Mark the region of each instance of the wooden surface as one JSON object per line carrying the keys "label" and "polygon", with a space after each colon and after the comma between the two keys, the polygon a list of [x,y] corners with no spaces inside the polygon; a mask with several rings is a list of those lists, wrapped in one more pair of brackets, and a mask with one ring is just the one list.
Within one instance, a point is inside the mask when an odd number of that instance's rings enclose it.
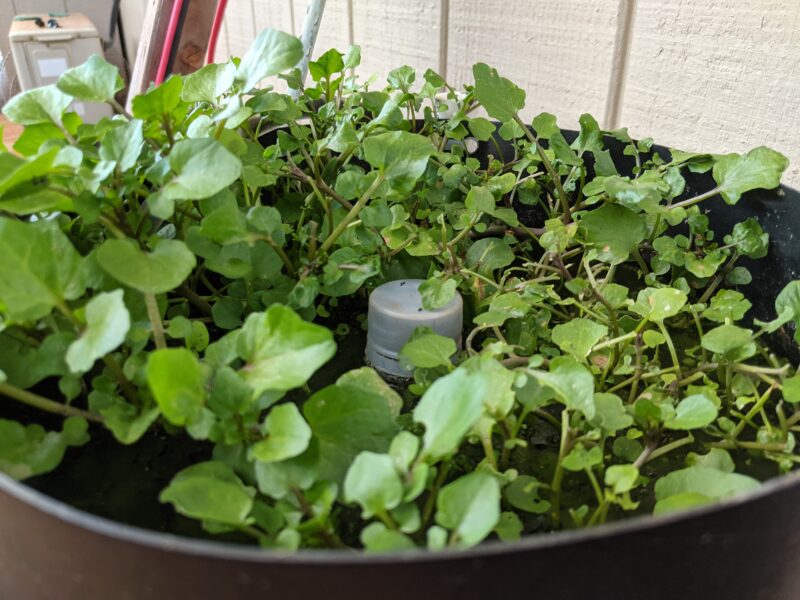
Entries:
{"label": "wooden surface", "polygon": [[[173,7],[176,0],[148,0],[138,49],[130,83],[129,100],[134,96],[145,91],[156,76]],[[172,72],[184,74],[192,72],[203,66],[210,31],[217,0],[192,0],[188,6],[186,16],[177,42],[178,48],[172,67]]]}

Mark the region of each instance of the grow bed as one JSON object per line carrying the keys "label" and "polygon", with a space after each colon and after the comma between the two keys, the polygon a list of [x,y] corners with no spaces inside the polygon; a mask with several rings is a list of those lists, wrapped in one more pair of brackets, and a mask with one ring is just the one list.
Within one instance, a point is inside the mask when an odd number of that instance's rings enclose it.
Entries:
{"label": "grow bed", "polygon": [[[619,130],[603,133],[590,115],[582,115],[580,132],[562,132],[547,112],[523,122],[524,92],[485,65],[475,65],[475,84],[459,96],[430,70],[418,95],[410,91],[416,74],[406,66],[390,73],[388,92],[362,88],[345,71],[358,65],[358,50],[326,53],[310,67],[315,83],[296,102],[269,89],[245,95],[263,77],[287,70],[300,56],[297,40],[268,30],[241,62],[210,66],[187,78],[173,78],[133,101],[133,114],[85,127],[66,108],[72,99],[109,101],[121,84],[114,69],[97,58],[67,73],[58,84],[18,96],[4,110],[27,128],[17,146],[26,158],[1,155],[9,174],[2,181],[0,241],[9,259],[0,264],[0,304],[7,322],[0,351],[1,393],[22,403],[5,405],[0,462],[7,473],[87,511],[147,528],[261,545],[273,552],[218,547],[139,532],[81,515],[6,481],[1,500],[17,518],[0,520],[4,535],[26,531],[19,545],[2,547],[1,563],[15,582],[29,557],[46,556],[46,586],[68,568],[77,570],[71,594],[123,584],[126,590],[318,590],[349,579],[353,565],[366,583],[413,575],[409,588],[478,594],[493,584],[518,592],[536,557],[542,590],[574,589],[557,577],[571,560],[593,575],[620,574],[622,543],[636,548],[632,561],[645,561],[649,535],[663,540],[649,551],[674,567],[698,560],[717,574],[725,563],[712,554],[727,544],[744,555],[753,539],[788,552],[798,542],[790,528],[798,485],[786,480],[761,487],[760,480],[792,470],[799,389],[793,326],[800,317],[797,253],[791,245],[790,190],[776,190],[787,159],[768,148],[724,156],[667,151]],[[414,378],[397,393],[361,362],[367,292],[385,280],[420,277],[423,307],[435,310],[460,290],[466,301],[464,348],[428,329],[416,332],[401,353]],[[794,582],[751,557],[735,589],[793,590]],[[528,534],[585,528],[644,513],[666,514],[719,501],[724,505],[585,533]],[[340,549],[336,558],[311,554],[289,559],[274,551]],[[398,553],[386,559],[364,559],[341,548]],[[662,587],[663,592],[692,589],[700,573]],[[443,87],[456,110],[450,119],[438,119]],[[461,554],[449,552],[498,538],[504,542]],[[723,579],[704,589],[730,590],[734,582]],[[87,577],[88,556],[104,569]],[[59,552],[74,542],[86,555]],[[184,575],[171,580],[160,561]],[[479,105],[497,122],[473,115]],[[439,552],[406,554],[417,546]],[[757,510],[758,522],[740,521]]]}

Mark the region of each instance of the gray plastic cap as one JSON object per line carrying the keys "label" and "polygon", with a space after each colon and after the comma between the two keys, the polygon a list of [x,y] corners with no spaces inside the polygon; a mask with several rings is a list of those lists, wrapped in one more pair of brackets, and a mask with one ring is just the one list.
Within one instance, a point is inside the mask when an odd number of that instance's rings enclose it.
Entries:
{"label": "gray plastic cap", "polygon": [[441,335],[449,337],[454,340],[460,350],[463,325],[463,300],[458,292],[448,304],[436,310],[430,311],[423,309],[419,288],[423,280],[417,279],[407,279],[385,283],[374,290],[369,299],[366,361],[379,372],[396,377],[409,377],[413,374],[401,366],[398,356],[400,351],[418,326],[428,326]]}

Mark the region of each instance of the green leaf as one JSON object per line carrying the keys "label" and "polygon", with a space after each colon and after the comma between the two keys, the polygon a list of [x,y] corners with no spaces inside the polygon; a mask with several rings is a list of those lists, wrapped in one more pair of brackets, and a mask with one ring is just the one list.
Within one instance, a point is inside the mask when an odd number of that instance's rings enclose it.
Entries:
{"label": "green leaf", "polygon": [[412,191],[417,181],[426,170],[429,158],[435,150],[430,140],[423,136],[402,131],[392,131],[366,138],[363,144],[365,160],[373,167],[382,171],[391,190],[398,194],[407,194]]}
{"label": "green leaf", "polygon": [[183,88],[181,92],[181,99],[186,102],[206,102],[214,105],[222,95],[229,91],[233,84],[236,71],[236,67],[231,61],[221,64],[209,64],[194,72],[184,76]]}
{"label": "green leaf", "polygon": [[752,356],[756,353],[756,347],[753,341],[753,333],[751,330],[738,327],[734,325],[723,325],[709,331],[705,332],[701,340],[702,347],[712,352],[718,353],[731,360],[743,360]]}
{"label": "green leaf", "polygon": [[251,446],[250,455],[253,459],[263,462],[276,462],[295,457],[306,451],[311,438],[311,430],[294,403],[285,403],[273,407],[266,418],[262,427],[262,431],[267,437]]}
{"label": "green leaf", "polygon": [[83,64],[64,71],[56,84],[61,91],[79,100],[90,102],[105,102],[113,99],[116,93],[125,86],[117,68],[96,54],[92,54]]}
{"label": "green leaf", "polygon": [[115,349],[123,343],[130,327],[130,316],[123,300],[123,290],[119,289],[112,292],[98,294],[89,301],[85,308],[86,326],[79,338],[72,343],[66,353],[66,361],[72,373],[84,373],[91,369],[97,359],[101,358]]}
{"label": "green leaf", "polygon": [[445,486],[440,490],[436,500],[437,510],[435,516],[436,523],[451,530],[451,540],[465,547],[474,546],[483,540],[496,526],[500,517],[500,487],[496,479],[488,473],[477,471],[460,478]]}
{"label": "green leaf", "polygon": [[533,118],[532,125],[539,138],[547,139],[556,134],[560,133],[556,116],[547,112],[543,112]]}
{"label": "green leaf", "polygon": [[234,526],[248,525],[253,520],[248,516],[253,507],[254,490],[244,484],[230,467],[220,461],[209,461],[193,465],[179,472],[161,493],[158,499],[164,503],[171,503],[177,512],[188,517]]}
{"label": "green leaf", "polygon": [[519,475],[516,479],[507,486],[504,491],[504,495],[507,501],[514,507],[520,510],[536,514],[545,514],[550,508],[550,502],[539,498],[539,490],[543,484],[535,478],[527,475]]}
{"label": "green leaf", "polygon": [[724,200],[729,204],[736,204],[743,193],[756,189],[771,189],[780,185],[781,176],[789,164],[789,160],[782,154],[764,146],[760,146],[743,155],[733,153],[719,157],[713,167],[713,176],[718,185],[718,189]]}
{"label": "green leaf", "polygon": [[587,419],[593,419],[596,409],[594,402],[594,379],[589,371],[583,366],[571,358],[562,356],[551,360],[549,372],[536,370],[528,371],[541,385],[552,389],[560,401],[569,408],[581,411]]}
{"label": "green leaf", "polygon": [[605,431],[613,433],[630,427],[633,423],[633,418],[626,410],[621,398],[615,394],[607,393],[594,393],[594,401],[596,409],[595,415],[591,420],[592,425],[599,427]]}
{"label": "green leaf", "polygon": [[[655,491],[657,503],[654,512],[657,514],[694,505],[721,500],[740,494],[756,490],[761,486],[758,481],[750,477],[735,473],[728,473],[712,468],[701,466],[693,466],[683,469],[674,471],[660,478],[655,485]],[[692,494],[687,499],[686,494]]]}
{"label": "green leaf", "polygon": [[718,413],[717,408],[713,401],[702,394],[695,394],[687,397],[680,401],[677,406],[675,416],[671,419],[667,420],[664,424],[666,428],[676,430],[688,430],[701,428],[710,424],[716,420]]}
{"label": "green leaf", "polygon": [[783,398],[786,402],[795,403],[800,402],[800,373],[796,373],[794,376],[784,379],[781,385]]}
{"label": "green leaf", "polygon": [[470,373],[462,367],[447,375],[436,380],[424,394],[413,411],[414,420],[426,426],[423,438],[423,455],[432,462],[445,457],[457,450],[464,437],[474,426],[483,412],[483,399],[487,392],[487,377],[480,372]]}
{"label": "green leaf", "polygon": [[100,156],[103,160],[116,162],[120,171],[126,171],[131,169],[136,165],[144,144],[143,125],[142,120],[134,119],[127,123],[109,130],[102,139],[99,152]]}
{"label": "green leaf", "polygon": [[631,253],[647,236],[647,227],[644,219],[626,208],[615,204],[607,204],[599,208],[586,213],[580,220],[580,224],[586,231],[586,241],[595,250],[597,259],[612,264],[617,264],[627,261]]}
{"label": "green leaf", "polygon": [[519,540],[524,529],[524,525],[516,513],[508,511],[501,513],[499,521],[494,530],[501,541],[506,542]]}
{"label": "green leaf", "polygon": [[152,252],[144,253],[133,240],[123,240],[111,239],[104,242],[96,251],[96,258],[101,267],[113,278],[130,287],[145,293],[160,294],[176,289],[189,275],[196,265],[196,257],[181,240],[161,240]]}
{"label": "green leaf", "polygon": [[752,305],[740,292],[732,290],[720,290],[711,300],[709,307],[703,311],[703,316],[708,319],[717,322],[724,323],[726,319],[737,321],[743,318]]}
{"label": "green leaf", "polygon": [[319,444],[320,454],[320,477],[338,483],[343,482],[347,470],[357,455],[364,451],[385,453],[399,430],[391,407],[385,398],[362,388],[343,385],[332,385],[316,392],[303,406],[303,413]]}
{"label": "green leaf", "polygon": [[633,465],[611,465],[605,470],[604,479],[605,484],[613,489],[614,494],[623,494],[633,489],[639,476],[639,469]]}
{"label": "green leaf", "polygon": [[11,319],[19,321],[34,320],[48,315],[54,307],[68,300],[76,299],[82,295],[85,289],[80,256],[55,221],[39,221],[31,223],[0,217],[0,310]]}
{"label": "green leaf", "polygon": [[731,473],[735,471],[735,465],[730,455],[726,450],[717,448],[712,448],[707,454],[701,455],[691,452],[687,455],[687,466],[698,466],[712,468],[721,471]]}
{"label": "green leaf", "polygon": [[589,354],[594,345],[607,335],[608,328],[589,319],[583,318],[576,318],[566,323],[556,325],[552,330],[552,340],[563,351],[572,355],[577,361],[583,361]]}
{"label": "green leaf", "polygon": [[155,400],[166,419],[172,424],[182,426],[195,419],[199,414],[205,402],[206,394],[204,383],[205,377],[200,364],[192,352],[184,348],[157,349],[150,355],[147,368],[147,382]]}
{"label": "green leaf", "polygon": [[363,529],[360,535],[360,539],[364,545],[366,553],[375,553],[411,550],[416,547],[413,541],[407,536],[401,532],[389,529],[382,522],[373,522]]}
{"label": "green leaf", "polygon": [[471,245],[466,254],[465,259],[465,263],[469,268],[478,272],[483,275],[490,275],[494,270],[503,268],[510,265],[514,261],[515,256],[509,245],[504,240],[496,238],[484,238],[477,241]]}
{"label": "green leaf", "polygon": [[631,310],[650,321],[658,322],[678,314],[687,301],[687,294],[684,292],[675,288],[645,288],[639,292],[635,303],[631,306]]}
{"label": "green leaf", "polygon": [[3,107],[2,112],[13,122],[24,126],[46,123],[62,124],[62,116],[72,101],[71,97],[65,94],[54,85],[49,85],[25,91],[13,96]]}
{"label": "green leaf", "polygon": [[433,368],[444,365],[451,365],[450,358],[458,351],[454,340],[431,331],[431,332],[413,336],[403,347],[400,352],[401,363],[415,367],[426,368]]}
{"label": "green leaf", "polygon": [[594,466],[601,464],[603,459],[603,453],[600,447],[596,446],[587,449],[584,445],[578,443],[562,461],[562,467],[570,471],[577,472],[590,469]]}
{"label": "green leaf", "polygon": [[735,244],[740,254],[755,259],[762,258],[767,255],[769,244],[769,235],[765,233],[758,222],[754,218],[749,218],[744,221],[735,224],[730,237],[730,243]]}
{"label": "green leaf", "polygon": [[348,470],[344,482],[344,502],[360,504],[362,511],[362,517],[366,519],[377,513],[385,513],[399,505],[403,496],[403,486],[391,456],[365,451],[357,456]]}
{"label": "green leaf", "polygon": [[144,94],[136,96],[132,102],[132,111],[134,116],[145,121],[150,119],[159,120],[168,115],[179,106],[183,82],[181,77],[173,75],[161,84],[151,88]]}
{"label": "green leaf", "polygon": [[500,76],[496,70],[483,63],[473,65],[473,74],[475,82],[474,91],[475,97],[484,108],[490,117],[502,122],[512,120],[525,106],[526,92],[507,79]]}
{"label": "green leaf", "polygon": [[52,471],[59,465],[68,447],[82,445],[89,441],[87,421],[79,417],[70,417],[64,421],[61,432],[48,431],[36,424],[26,426],[15,421],[0,419],[0,470],[16,480],[24,479]]}
{"label": "green leaf", "polygon": [[421,297],[423,308],[430,311],[436,310],[445,306],[454,299],[458,285],[458,281],[454,279],[445,279],[438,277],[433,277],[421,283],[419,287],[419,292]]}
{"label": "green leaf", "polygon": [[620,204],[632,210],[649,212],[656,210],[662,198],[662,189],[666,185],[663,181],[644,177],[632,180],[617,176],[610,176],[603,181],[606,193]]}
{"label": "green leaf", "polygon": [[319,473],[319,447],[316,441],[312,438],[308,448],[304,453],[296,457],[278,462],[265,462],[255,461],[255,474],[259,492],[276,499],[282,499],[291,493],[293,489],[302,490],[308,490],[314,483]]}
{"label": "green leaf", "polygon": [[248,51],[242,59],[237,69],[235,79],[241,83],[243,91],[249,91],[265,78],[282,72],[292,68],[299,62],[303,55],[303,47],[300,40],[288,34],[272,29],[265,29],[258,35]]}
{"label": "green leaf", "polygon": [[95,389],[89,395],[89,406],[90,410],[104,417],[104,426],[111,431],[117,441],[125,445],[133,444],[141,438],[160,415],[160,411],[157,407],[143,408],[142,409],[127,402],[121,398]]}
{"label": "green leaf", "polygon": [[598,122],[591,114],[585,113],[579,117],[580,131],[579,135],[571,145],[577,151],[579,155],[585,152],[594,152],[603,150],[603,137]]}
{"label": "green leaf", "polygon": [[484,213],[493,214],[496,204],[495,198],[492,194],[486,187],[472,186],[467,195],[465,201],[465,205],[468,210],[477,213]]}
{"label": "green leaf", "polygon": [[403,401],[401,396],[391,387],[381,377],[375,370],[370,367],[365,366],[360,368],[351,370],[339,377],[336,381],[336,385],[360,388],[368,392],[380,395],[386,402],[395,416],[399,414],[403,406]]}
{"label": "green leaf", "polygon": [[160,190],[163,196],[171,200],[198,200],[210,197],[225,189],[238,179],[241,174],[242,166],[240,160],[215,139],[209,138],[185,139],[176,143],[169,156],[169,166],[177,174]]}
{"label": "green leaf", "polygon": [[256,396],[267,390],[282,392],[304,385],[313,374],[335,354],[336,348],[332,333],[325,327],[306,322],[290,308],[275,303],[266,312],[250,314],[245,322],[238,340],[238,353],[246,363],[238,372],[250,384]]}
{"label": "green leaf", "polygon": [[496,129],[495,125],[490,121],[482,117],[476,117],[468,120],[468,126],[473,136],[480,141],[486,141],[490,140]]}
{"label": "green leaf", "polygon": [[343,71],[344,67],[343,55],[337,49],[330,49],[324,53],[315,61],[309,61],[309,73],[314,81],[318,82],[324,79],[329,79],[334,75]]}

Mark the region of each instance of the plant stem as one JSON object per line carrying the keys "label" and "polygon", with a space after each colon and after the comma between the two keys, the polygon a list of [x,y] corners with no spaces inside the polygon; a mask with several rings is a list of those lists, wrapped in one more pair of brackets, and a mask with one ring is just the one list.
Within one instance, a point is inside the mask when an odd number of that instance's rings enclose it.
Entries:
{"label": "plant stem", "polygon": [[731,435],[731,441],[736,443],[736,439],[745,427],[746,422],[750,421],[755,415],[759,413],[775,388],[770,386],[759,398],[744,417],[737,425]]}
{"label": "plant stem", "polygon": [[102,416],[58,402],[49,399],[5,382],[0,384],[0,394],[4,395],[30,406],[52,413],[61,415],[65,417],[75,416],[82,417],[89,421],[100,423],[104,421]]}
{"label": "plant stem", "polygon": [[657,324],[666,341],[667,345],[678,379],[682,379],[680,364],[674,344],[663,322],[664,321],[657,321]]}
{"label": "plant stem", "polygon": [[325,252],[332,247],[336,240],[355,219],[367,203],[371,196],[385,179],[385,175],[382,171],[370,186],[359,199],[353,207],[332,232],[324,241],[319,248],[320,253]]}
{"label": "plant stem", "polygon": [[163,349],[167,347],[164,330],[155,294],[151,293],[145,293],[144,297],[148,315],[152,327],[154,340],[157,349]]}
{"label": "plant stem", "polygon": [[131,120],[135,117],[127,111],[124,106],[123,106],[113,98],[112,98],[107,101],[114,109],[118,114],[125,116],[129,120]]}
{"label": "plant stem", "polygon": [[560,524],[560,509],[561,487],[564,472],[563,465],[563,460],[572,448],[571,435],[569,425],[569,411],[565,408],[561,414],[561,434],[559,452],[556,466],[551,485],[552,498],[551,496],[552,513],[551,513],[553,520],[556,525]]}
{"label": "plant stem", "polygon": [[533,134],[518,114],[514,114],[514,119],[521,128],[528,139],[535,147],[538,155],[546,171],[555,185],[563,213],[563,219],[564,223],[568,223],[571,219],[571,212],[568,197],[562,185],[560,177],[556,172],[546,155],[538,140]]}
{"label": "plant stem", "polygon": [[714,189],[689,199],[683,201],[673,205],[669,208],[684,208],[689,207],[702,201],[714,196],[719,193],[719,188],[714,188]]}

